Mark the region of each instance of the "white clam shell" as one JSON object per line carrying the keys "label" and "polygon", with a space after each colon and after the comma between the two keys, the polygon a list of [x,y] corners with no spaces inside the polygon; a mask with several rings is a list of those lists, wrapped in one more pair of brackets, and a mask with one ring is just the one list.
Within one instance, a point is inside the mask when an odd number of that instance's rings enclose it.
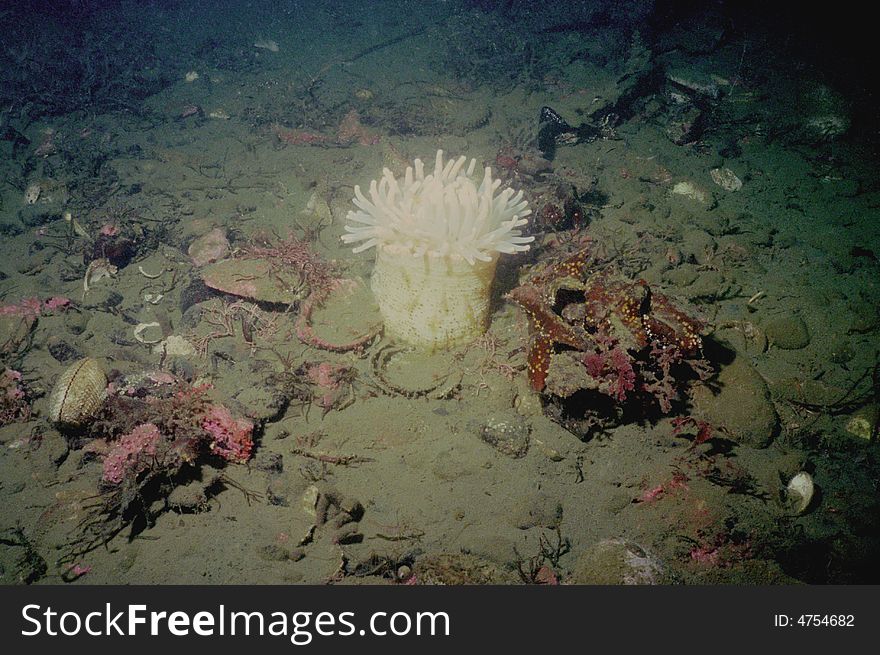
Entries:
{"label": "white clam shell", "polygon": [[786,499],[790,508],[794,514],[799,515],[803,514],[809,507],[814,497],[815,488],[812,476],[808,473],[803,471],[796,474],[789,482],[786,488]]}

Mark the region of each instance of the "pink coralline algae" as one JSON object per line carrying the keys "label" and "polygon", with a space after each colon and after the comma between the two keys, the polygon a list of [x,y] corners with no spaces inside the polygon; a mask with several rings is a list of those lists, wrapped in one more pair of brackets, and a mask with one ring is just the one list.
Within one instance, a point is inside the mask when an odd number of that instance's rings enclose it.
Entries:
{"label": "pink coralline algae", "polygon": [[52,312],[67,309],[71,303],[71,299],[61,296],[55,296],[46,300],[43,304],[44,311]]}
{"label": "pink coralline algae", "polygon": [[35,319],[42,315],[47,314],[66,309],[70,306],[71,300],[62,296],[56,296],[43,301],[36,297],[25,298],[11,304],[0,305],[0,316],[4,316],[23,317],[29,319]]}
{"label": "pink coralline algae", "polygon": [[6,368],[0,375],[0,426],[17,421],[27,420],[30,415],[30,407],[28,403],[22,381],[22,374],[18,371]]}
{"label": "pink coralline algae", "polygon": [[235,419],[227,408],[221,405],[211,405],[202,424],[203,429],[211,436],[210,450],[227,461],[242,463],[249,459],[254,445],[252,438],[253,424],[245,419]]}
{"label": "pink coralline algae", "polygon": [[161,440],[162,436],[157,426],[151,423],[146,423],[138,426],[129,433],[121,437],[104,459],[103,466],[103,482],[111,484],[119,484],[129,475],[135,476],[142,471],[148,468],[157,452],[157,447]]}
{"label": "pink coralline algae", "polygon": [[34,319],[42,313],[42,302],[36,297],[22,299],[15,303],[4,305],[0,305],[0,316],[17,316]]}

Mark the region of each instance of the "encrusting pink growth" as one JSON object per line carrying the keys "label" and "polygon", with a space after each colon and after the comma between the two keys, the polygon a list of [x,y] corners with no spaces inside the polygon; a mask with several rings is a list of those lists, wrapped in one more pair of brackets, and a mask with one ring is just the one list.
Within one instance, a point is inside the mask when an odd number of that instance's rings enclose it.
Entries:
{"label": "encrusting pink growth", "polygon": [[211,405],[202,424],[203,429],[211,436],[210,451],[229,461],[243,463],[249,459],[254,445],[252,438],[253,424],[245,419],[235,419],[227,408],[221,405]]}
{"label": "encrusting pink growth", "polygon": [[44,311],[50,311],[63,310],[68,308],[72,302],[69,298],[61,296],[55,296],[48,299],[44,302]]}
{"label": "encrusting pink growth", "polygon": [[0,375],[0,426],[13,422],[27,420],[30,416],[30,409],[23,386],[21,372],[7,368]]}
{"label": "encrusting pink growth", "polygon": [[103,466],[103,481],[110,484],[120,484],[127,475],[136,475],[147,468],[155,455],[162,436],[157,426],[151,423],[145,423],[136,427],[129,433],[121,437],[104,459]]}
{"label": "encrusting pink growth", "polygon": [[0,305],[0,316],[18,316],[35,319],[42,313],[42,302],[37,298],[33,297],[19,300],[18,302],[12,304]]}
{"label": "encrusting pink growth", "polygon": [[56,311],[67,309],[71,303],[70,299],[62,296],[55,296],[46,300],[45,302],[36,297],[24,298],[15,303],[4,305],[0,305],[0,316],[17,316],[35,319],[42,315]]}

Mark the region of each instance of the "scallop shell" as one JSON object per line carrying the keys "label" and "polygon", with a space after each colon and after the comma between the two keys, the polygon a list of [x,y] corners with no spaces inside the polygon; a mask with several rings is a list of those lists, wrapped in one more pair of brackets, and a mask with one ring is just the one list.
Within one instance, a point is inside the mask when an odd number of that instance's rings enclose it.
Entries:
{"label": "scallop shell", "polygon": [[74,427],[82,426],[97,413],[105,398],[108,381],[105,374],[96,360],[91,358],[85,358],[75,362],[64,371],[58,380],[49,398],[49,418],[52,423],[63,426]]}
{"label": "scallop shell", "polygon": [[812,477],[809,473],[803,471],[796,474],[789,482],[786,488],[786,498],[791,509],[795,515],[801,515],[806,511],[812,502],[815,490],[814,483]]}

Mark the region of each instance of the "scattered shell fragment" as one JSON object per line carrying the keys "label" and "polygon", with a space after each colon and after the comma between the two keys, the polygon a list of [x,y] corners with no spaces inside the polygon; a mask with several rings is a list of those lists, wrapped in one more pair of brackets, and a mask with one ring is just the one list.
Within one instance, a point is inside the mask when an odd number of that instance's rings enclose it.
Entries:
{"label": "scattered shell fragment", "polygon": [[316,507],[319,495],[319,489],[314,485],[310,485],[305,491],[301,499],[301,509],[307,514],[311,516],[316,516]]}
{"label": "scattered shell fragment", "polygon": [[152,305],[156,305],[164,298],[164,294],[155,293],[157,294],[149,293],[145,293],[143,297],[144,301]]}
{"label": "scattered shell fragment", "polygon": [[278,52],[280,48],[276,41],[269,39],[258,39],[253,44],[255,48],[267,50],[271,52]]}
{"label": "scattered shell fragment", "polygon": [[564,460],[566,458],[559,451],[551,447],[539,439],[534,438],[533,441],[545,456],[553,462],[559,462]]}
{"label": "scattered shell fragment", "polygon": [[878,421],[880,421],[880,406],[875,404],[871,404],[861,408],[854,413],[848,421],[845,427],[846,431],[852,435],[861,439],[867,440],[871,440],[878,428]]}
{"label": "scattered shell fragment", "polygon": [[49,398],[49,420],[58,426],[78,427],[83,425],[96,414],[105,399],[108,381],[104,372],[96,360],[91,358],[85,358],[75,362],[64,371],[56,383]]}
{"label": "scattered shell fragment", "polygon": [[160,277],[164,272],[164,270],[160,270],[158,273],[153,274],[146,272],[143,267],[139,265],[138,270],[140,274],[149,279],[156,279]]}
{"label": "scattered shell fragment", "polygon": [[160,343],[162,340],[161,336],[155,339],[147,339],[142,335],[145,331],[152,328],[161,329],[159,322],[150,322],[148,323],[139,323],[134,328],[134,336],[137,341],[142,344],[151,345]]}
{"label": "scattered shell fragment", "polygon": [[118,271],[117,267],[104,258],[92,260],[87,268],[83,281],[83,297],[98,280],[107,277],[114,277]]}
{"label": "scattered shell fragment", "polygon": [[716,168],[710,170],[710,175],[713,181],[724,190],[731,192],[739,191],[743,185],[742,181],[738,177],[730,168]]}
{"label": "scattered shell fragment", "polygon": [[38,200],[42,192],[42,188],[40,184],[36,183],[31,183],[26,189],[24,195],[24,203],[27,205],[31,205],[35,204]]}
{"label": "scattered shell fragment", "polygon": [[801,471],[794,476],[789,482],[786,488],[785,495],[787,504],[794,515],[802,515],[809,507],[813,499],[815,490],[814,483],[812,477],[809,473]]}
{"label": "scattered shell fragment", "polygon": [[184,80],[188,83],[191,83],[199,79],[199,74],[195,71],[190,71],[186,73]]}
{"label": "scattered shell fragment", "polygon": [[208,113],[208,117],[214,119],[227,120],[231,117],[226,110],[219,108]]}
{"label": "scattered shell fragment", "polygon": [[70,225],[74,233],[78,236],[88,238],[89,234],[81,224],[75,219],[70,211],[66,211],[63,215],[64,220]]}
{"label": "scattered shell fragment", "polygon": [[682,181],[675,184],[670,192],[675,195],[680,195],[704,205],[708,205],[712,204],[712,197],[706,190],[689,181]]}
{"label": "scattered shell fragment", "polygon": [[303,216],[310,216],[314,218],[316,223],[320,223],[324,221],[332,221],[332,215],[330,207],[327,201],[317,192],[313,192],[310,197],[301,213]]}

